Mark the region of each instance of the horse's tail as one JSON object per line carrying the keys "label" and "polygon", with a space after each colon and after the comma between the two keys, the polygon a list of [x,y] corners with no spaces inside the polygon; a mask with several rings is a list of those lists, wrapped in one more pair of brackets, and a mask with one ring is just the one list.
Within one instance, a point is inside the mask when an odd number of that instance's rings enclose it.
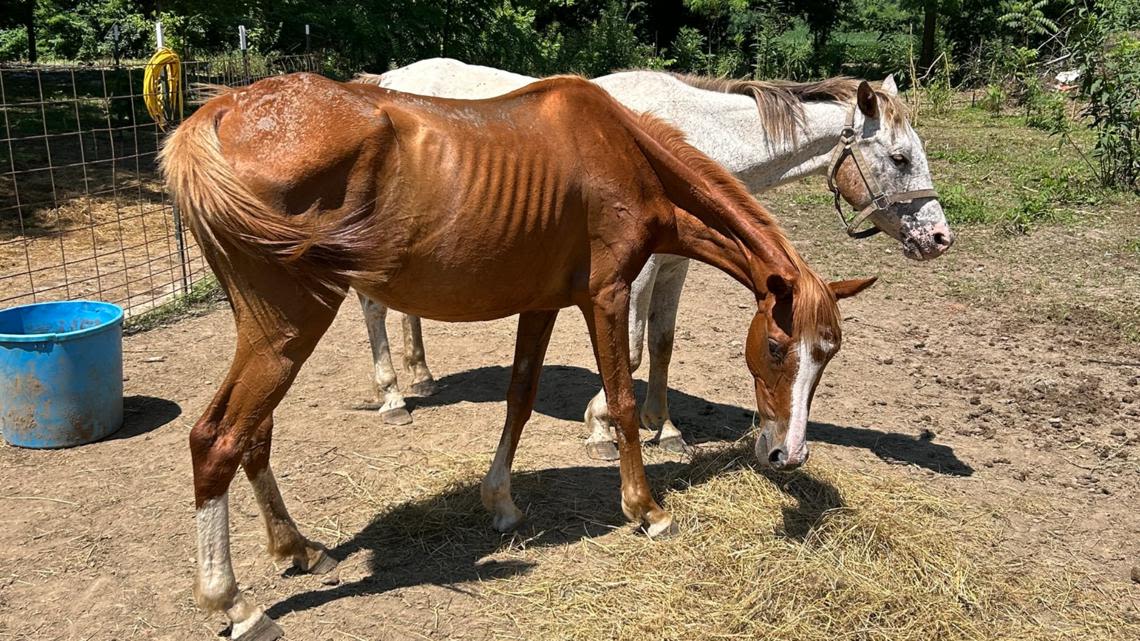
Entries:
{"label": "horse's tail", "polygon": [[242,183],[221,151],[217,125],[225,113],[225,106],[207,106],[182,123],[165,142],[159,156],[166,186],[215,271],[225,268],[214,264],[215,259],[230,263],[235,252],[284,267],[296,276],[336,289],[343,289],[351,278],[361,273],[360,248],[354,241],[354,232],[361,223],[362,214],[347,217],[335,223],[323,223],[307,214],[288,216],[267,205]]}

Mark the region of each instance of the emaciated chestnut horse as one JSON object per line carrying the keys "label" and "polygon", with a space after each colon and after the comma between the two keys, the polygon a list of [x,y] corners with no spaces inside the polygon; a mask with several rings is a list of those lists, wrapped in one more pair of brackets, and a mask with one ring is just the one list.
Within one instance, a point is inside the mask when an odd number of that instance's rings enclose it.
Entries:
{"label": "emaciated chestnut horse", "polygon": [[512,529],[524,518],[510,495],[510,470],[519,437],[532,409],[544,355],[559,308],[576,306],[584,313],[619,440],[622,511],[652,536],[673,530],[671,516],[655,502],[644,474],[631,372],[627,329],[631,283],[652,253],[665,252],[694,258],[723,270],[755,293],[757,308],[746,338],[746,363],[752,374],[765,447],[757,454],[776,467],[793,468],[808,458],[805,434],[810,403],[823,368],[840,347],[840,318],[836,301],[868,287],[872,279],[826,284],[805,264],[773,219],[731,175],[685,142],[677,131],[650,116],[636,116],[595,85],[566,76],[535,83],[500,98],[478,101],[427,98],[360,84],[341,84],[310,73],[276,77],[215,97],[180,126],[161,150],[165,180],[229,298],[237,326],[237,349],[227,377],[190,434],[198,531],[197,601],[202,608],[224,611],[233,623],[233,638],[264,640],[279,637],[280,630],[237,586],[229,555],[227,491],[239,465],[246,471],[266,522],[270,552],[306,571],[326,572],[336,565],[323,547],[300,534],[282,500],[269,465],[273,411],[336,314],[348,286],[403,312],[444,321],[477,321],[520,314],[505,426],[481,494],[498,530]]}

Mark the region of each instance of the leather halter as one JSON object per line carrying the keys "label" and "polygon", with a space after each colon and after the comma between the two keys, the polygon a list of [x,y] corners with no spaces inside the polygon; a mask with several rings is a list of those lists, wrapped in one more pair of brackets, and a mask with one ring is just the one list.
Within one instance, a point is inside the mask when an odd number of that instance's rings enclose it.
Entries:
{"label": "leather halter", "polygon": [[[860,226],[875,213],[886,211],[894,204],[912,201],[921,198],[939,198],[935,189],[924,189],[888,194],[884,194],[873,174],[869,171],[870,165],[859,149],[860,136],[854,125],[856,105],[852,105],[834,151],[827,177],[828,188],[833,193],[835,207],[849,237],[860,239],[869,237],[883,231],[872,222],[872,227],[857,231]],[[851,157],[868,192],[871,196],[871,202],[848,219],[843,210],[840,192],[834,181],[844,158]]]}

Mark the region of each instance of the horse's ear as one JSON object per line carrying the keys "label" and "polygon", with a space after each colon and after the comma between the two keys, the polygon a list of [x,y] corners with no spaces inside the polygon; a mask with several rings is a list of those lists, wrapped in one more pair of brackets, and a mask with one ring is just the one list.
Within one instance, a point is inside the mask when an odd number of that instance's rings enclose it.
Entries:
{"label": "horse's ear", "polygon": [[881,87],[882,91],[887,94],[893,96],[898,96],[898,88],[893,74],[889,74],[883,81]]}
{"label": "horse's ear", "polygon": [[768,310],[772,323],[785,335],[790,336],[793,332],[793,299],[794,285],[793,281],[783,275],[771,274],[766,280],[766,287],[771,296],[768,297],[770,306]]}
{"label": "horse's ear", "polygon": [[872,285],[878,280],[876,276],[871,278],[834,281],[827,284],[837,299],[843,299],[855,296]]}
{"label": "horse's ear", "polygon": [[865,117],[872,119],[877,118],[879,109],[877,96],[869,83],[864,80],[859,83],[857,94],[857,99],[858,105]]}
{"label": "horse's ear", "polygon": [[772,294],[776,299],[780,299],[785,298],[791,294],[793,287],[791,283],[783,275],[772,273],[766,280],[766,285],[768,292]]}

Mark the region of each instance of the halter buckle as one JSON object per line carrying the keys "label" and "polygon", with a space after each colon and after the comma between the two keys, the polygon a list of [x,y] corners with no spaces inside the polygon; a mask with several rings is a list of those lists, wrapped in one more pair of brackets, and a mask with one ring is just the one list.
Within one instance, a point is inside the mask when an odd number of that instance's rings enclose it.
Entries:
{"label": "halter buckle", "polygon": [[872,203],[876,211],[884,211],[888,210],[893,201],[890,196],[884,194],[873,198]]}
{"label": "halter buckle", "polygon": [[850,146],[855,143],[858,137],[858,134],[853,126],[847,126],[840,132],[839,141],[845,146]]}

